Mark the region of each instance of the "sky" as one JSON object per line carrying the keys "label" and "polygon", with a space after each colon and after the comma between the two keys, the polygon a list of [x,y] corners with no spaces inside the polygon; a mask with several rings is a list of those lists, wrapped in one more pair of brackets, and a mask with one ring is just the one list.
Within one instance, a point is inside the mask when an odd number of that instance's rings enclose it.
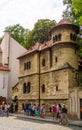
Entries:
{"label": "sky", "polygon": [[34,26],[35,23],[40,19],[45,19],[56,20],[54,21],[59,22],[62,18],[62,13],[65,8],[65,6],[63,6],[63,0],[0,0],[0,37],[5,34],[4,33],[5,27],[6,27],[14,25],[19,24],[25,28],[25,29],[29,29],[32,30]]}

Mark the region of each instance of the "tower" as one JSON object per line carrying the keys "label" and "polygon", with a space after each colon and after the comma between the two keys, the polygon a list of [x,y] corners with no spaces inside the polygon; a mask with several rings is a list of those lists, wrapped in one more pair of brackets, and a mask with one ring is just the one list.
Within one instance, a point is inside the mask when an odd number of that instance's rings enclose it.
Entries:
{"label": "tower", "polygon": [[76,87],[78,84],[77,77],[78,79],[78,57],[77,53],[78,47],[77,39],[77,35],[79,31],[79,28],[76,26],[72,24],[67,20],[66,19],[62,19],[51,31],[51,39],[53,43],[55,54],[54,53],[55,59],[58,62],[55,65],[55,69],[63,68],[63,69],[67,67],[67,68],[71,68],[71,69],[68,74],[69,75],[68,80],[69,85],[70,89],[72,87]]}

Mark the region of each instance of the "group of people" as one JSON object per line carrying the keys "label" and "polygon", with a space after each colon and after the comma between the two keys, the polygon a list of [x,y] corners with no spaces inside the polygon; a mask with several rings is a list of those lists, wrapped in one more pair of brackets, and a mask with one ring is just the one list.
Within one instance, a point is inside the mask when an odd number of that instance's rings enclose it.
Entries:
{"label": "group of people", "polygon": [[52,113],[53,119],[55,118],[58,119],[60,124],[63,123],[68,124],[68,118],[67,113],[68,111],[66,105],[64,103],[61,107],[61,104],[57,104],[57,105],[54,104],[51,109]]}
{"label": "group of people", "polygon": [[28,116],[39,116],[40,115],[42,117],[46,116],[45,115],[45,104],[42,104],[41,106],[34,104],[27,103],[25,106],[23,103],[23,107],[24,113]]}
{"label": "group of people", "polygon": [[1,107],[1,113],[3,118],[5,112],[6,113],[8,118],[9,114],[9,111],[10,105],[5,103],[4,102],[3,100]]}
{"label": "group of people", "polygon": [[[65,104],[64,103],[61,107],[61,104],[53,104],[55,105],[51,105],[53,106],[49,108],[51,113],[52,113],[53,121],[54,119],[54,118],[58,120],[59,120],[60,125],[62,123],[68,124],[68,120],[67,113],[68,112]],[[44,105],[43,103],[41,106],[39,106],[35,104],[27,103],[25,106],[23,103],[23,106],[24,114],[28,116],[36,116],[45,117],[46,113],[45,103]]]}

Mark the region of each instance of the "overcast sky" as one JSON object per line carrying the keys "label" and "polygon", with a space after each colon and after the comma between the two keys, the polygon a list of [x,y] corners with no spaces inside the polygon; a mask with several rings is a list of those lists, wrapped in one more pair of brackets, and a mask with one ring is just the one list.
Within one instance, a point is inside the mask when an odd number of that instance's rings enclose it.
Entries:
{"label": "overcast sky", "polygon": [[1,37],[4,33],[3,32],[5,28],[6,27],[10,25],[12,25],[19,24],[25,28],[31,29],[33,28],[35,23],[36,23],[38,19],[47,19],[45,18],[52,20],[56,20],[56,22],[59,22],[62,18],[62,11],[63,11],[65,7],[63,5],[63,0],[0,0],[0,35]]}

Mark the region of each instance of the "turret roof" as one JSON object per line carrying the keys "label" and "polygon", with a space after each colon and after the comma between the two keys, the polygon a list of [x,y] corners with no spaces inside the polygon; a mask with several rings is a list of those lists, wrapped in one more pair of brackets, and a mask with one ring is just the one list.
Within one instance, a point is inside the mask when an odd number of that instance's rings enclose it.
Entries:
{"label": "turret roof", "polygon": [[60,21],[59,22],[57,25],[67,24],[71,24],[71,22],[70,21],[66,19],[63,19]]}

